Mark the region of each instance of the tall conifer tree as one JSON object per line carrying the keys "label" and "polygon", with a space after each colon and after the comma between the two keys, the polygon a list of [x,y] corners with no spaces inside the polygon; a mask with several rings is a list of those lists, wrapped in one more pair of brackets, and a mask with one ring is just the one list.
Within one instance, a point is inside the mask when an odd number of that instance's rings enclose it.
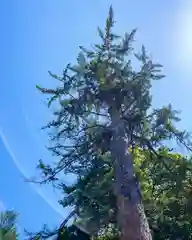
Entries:
{"label": "tall conifer tree", "polygon": [[[178,112],[173,111],[171,105],[158,109],[151,110],[152,98],[150,92],[153,81],[159,80],[164,77],[161,73],[161,65],[153,63],[147,54],[143,45],[140,53],[136,53],[132,45],[136,31],[135,30],[121,38],[112,32],[114,23],[113,12],[112,6],[110,8],[104,32],[98,27],[98,32],[102,41],[101,44],[95,44],[92,50],[88,50],[82,47],[77,59],[77,65],[73,66],[68,64],[61,77],[50,73],[51,76],[59,81],[60,85],[54,89],[49,89],[38,86],[37,87],[42,93],[51,95],[48,105],[50,106],[53,102],[58,100],[60,108],[53,114],[57,117],[46,126],[48,128],[53,128],[57,131],[52,136],[53,145],[49,148],[59,159],[57,165],[49,166],[40,161],[39,166],[43,171],[44,182],[51,181],[57,182],[61,173],[66,174],[72,173],[77,175],[80,180],[89,181],[93,175],[99,178],[100,174],[106,170],[104,162],[112,166],[114,173],[110,186],[117,200],[117,221],[121,234],[121,240],[148,240],[152,239],[148,223],[143,206],[139,183],[135,175],[133,165],[134,159],[129,149],[133,149],[137,146],[142,149],[146,149],[154,153],[164,140],[169,140],[174,138],[178,141],[183,142],[188,137],[185,132],[181,132],[176,129],[173,122],[180,120],[174,115]],[[81,217],[82,213],[78,203],[71,216],[75,216]],[[135,59],[139,64],[139,69],[133,67]],[[68,206],[73,200],[68,199]],[[93,172],[93,163],[96,165]],[[60,186],[65,187],[60,181]],[[93,209],[97,207],[94,204]]]}

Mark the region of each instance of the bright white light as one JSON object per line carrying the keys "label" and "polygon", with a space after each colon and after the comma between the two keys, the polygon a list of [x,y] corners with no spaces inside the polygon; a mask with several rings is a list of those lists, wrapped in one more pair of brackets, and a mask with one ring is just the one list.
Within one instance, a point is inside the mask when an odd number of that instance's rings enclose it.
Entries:
{"label": "bright white light", "polygon": [[174,49],[174,57],[177,62],[181,68],[185,68],[189,69],[189,66],[191,69],[192,59],[192,1],[182,1],[182,6],[178,9],[178,13],[176,14],[176,18],[174,22],[174,29],[173,27],[174,32],[172,41]]}

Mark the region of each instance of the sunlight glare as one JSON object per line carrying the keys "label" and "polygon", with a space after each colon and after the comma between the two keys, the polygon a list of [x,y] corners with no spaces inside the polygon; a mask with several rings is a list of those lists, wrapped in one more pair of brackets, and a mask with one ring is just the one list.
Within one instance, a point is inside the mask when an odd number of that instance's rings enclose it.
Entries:
{"label": "sunlight glare", "polygon": [[192,57],[192,1],[186,1],[183,5],[183,6],[179,8],[175,23],[174,24],[174,30],[173,39],[174,49],[175,59],[179,65],[181,67],[186,69],[186,66],[188,69],[191,65]]}

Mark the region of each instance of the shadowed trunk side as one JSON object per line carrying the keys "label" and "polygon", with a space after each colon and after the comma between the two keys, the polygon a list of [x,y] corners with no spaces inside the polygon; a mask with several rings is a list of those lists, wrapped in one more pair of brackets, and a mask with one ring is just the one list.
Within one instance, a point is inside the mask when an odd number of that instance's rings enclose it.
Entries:
{"label": "shadowed trunk side", "polygon": [[124,131],[124,125],[120,118],[120,114],[115,111],[111,114],[113,137],[111,143],[111,150],[114,161],[115,171],[115,184],[114,191],[117,198],[118,217],[117,218],[118,225],[121,233],[121,240],[151,240],[152,238],[147,219],[145,215],[144,208],[142,202],[139,184],[136,179],[134,174],[132,157],[128,150],[128,145]]}

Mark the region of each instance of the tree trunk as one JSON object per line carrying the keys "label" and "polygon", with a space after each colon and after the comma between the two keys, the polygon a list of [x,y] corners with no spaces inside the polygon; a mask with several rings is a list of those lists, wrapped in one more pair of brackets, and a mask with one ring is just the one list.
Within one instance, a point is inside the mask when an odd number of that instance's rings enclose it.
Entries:
{"label": "tree trunk", "polygon": [[142,204],[133,205],[130,201],[130,200],[123,196],[119,195],[117,198],[118,200],[118,204],[119,216],[118,222],[121,234],[121,240],[152,240],[152,238],[147,219],[146,218],[143,206]]}
{"label": "tree trunk", "polygon": [[134,173],[132,158],[131,154],[128,151],[128,145],[129,145],[126,141],[124,130],[124,125],[119,116],[118,112],[114,112],[111,115],[113,133],[113,137],[111,143],[111,151],[115,162],[115,184],[114,191],[117,198],[117,202],[118,214],[117,221],[121,234],[121,240],[152,240],[152,238],[147,219],[144,210],[141,197],[140,188]]}

